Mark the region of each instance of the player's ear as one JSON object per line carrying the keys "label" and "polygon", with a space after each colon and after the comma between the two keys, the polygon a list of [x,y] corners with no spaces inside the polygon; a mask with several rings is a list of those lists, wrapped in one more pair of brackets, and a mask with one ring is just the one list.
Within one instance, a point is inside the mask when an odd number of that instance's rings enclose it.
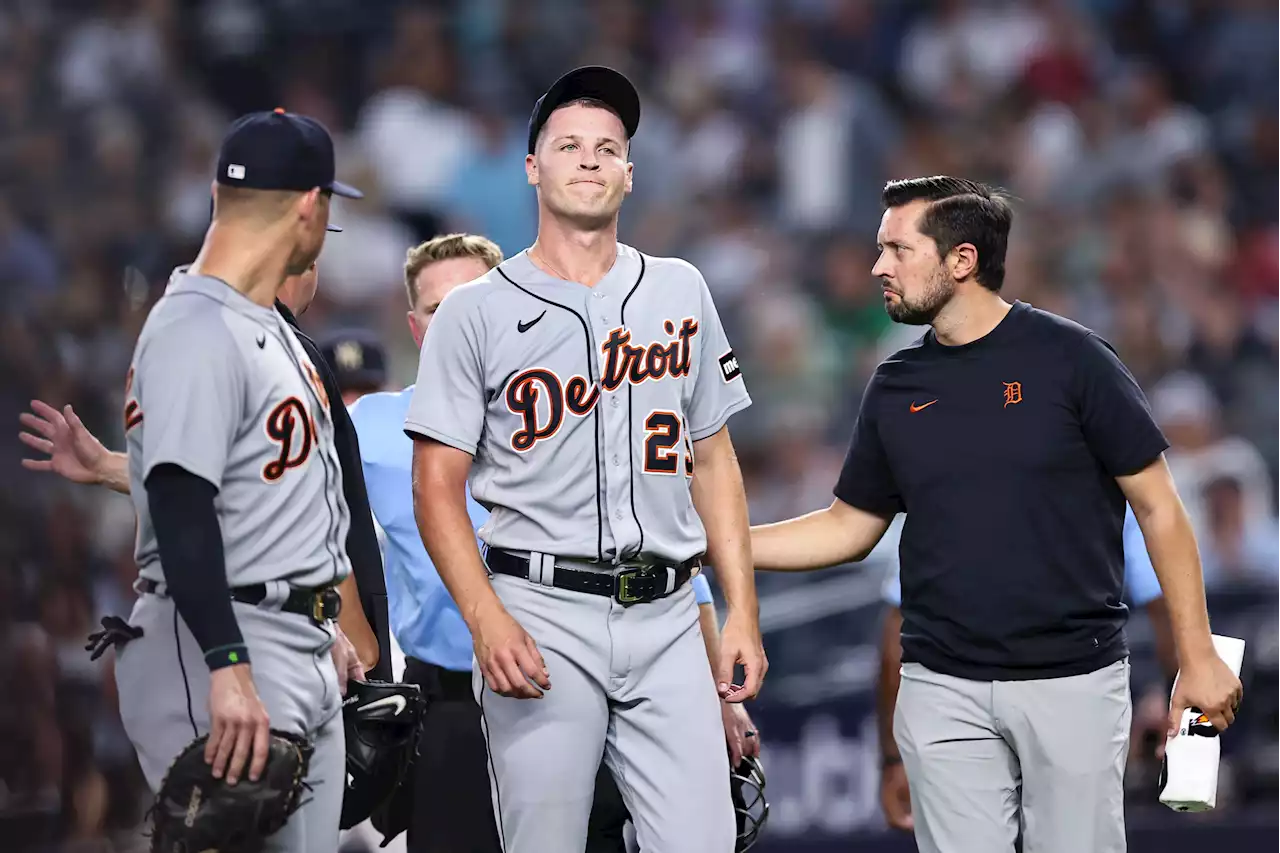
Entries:
{"label": "player's ear", "polygon": [[948,263],[953,279],[962,280],[977,274],[978,258],[976,247],[970,243],[961,243],[952,249],[948,256]]}
{"label": "player's ear", "polygon": [[627,162],[625,170],[625,175],[624,190],[626,193],[630,193],[633,185],[633,163]]}
{"label": "player's ear", "polygon": [[420,350],[424,337],[424,333],[419,327],[414,311],[411,310],[407,312],[407,320],[413,339]]}
{"label": "player's ear", "polygon": [[538,170],[535,156],[532,153],[526,156],[525,166],[528,184],[535,187],[538,186]]}

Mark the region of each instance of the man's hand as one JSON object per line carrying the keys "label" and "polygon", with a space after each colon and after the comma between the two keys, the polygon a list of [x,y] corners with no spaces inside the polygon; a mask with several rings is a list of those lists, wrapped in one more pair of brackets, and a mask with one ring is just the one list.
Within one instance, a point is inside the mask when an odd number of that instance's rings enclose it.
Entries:
{"label": "man's hand", "polygon": [[552,687],[546,665],[532,638],[499,603],[495,604],[478,618],[474,641],[475,654],[486,683],[493,692],[510,698],[533,699],[539,698]]}
{"label": "man's hand", "polygon": [[914,828],[910,798],[910,792],[907,775],[901,760],[883,766],[881,777],[881,804],[886,821],[891,828],[910,832]]}
{"label": "man's hand", "polygon": [[29,432],[19,432],[20,440],[30,448],[47,455],[49,459],[22,459],[22,465],[30,471],[51,471],[73,482],[96,486],[104,481],[106,464],[112,454],[85,426],[69,404],[61,411],[39,400],[32,400],[31,405],[33,412],[20,414],[20,422]]}
{"label": "man's hand", "polygon": [[355,646],[347,637],[340,627],[335,625],[335,640],[331,649],[331,653],[337,675],[341,695],[345,697],[350,679],[363,680],[365,676],[365,670]]}
{"label": "man's hand", "polygon": [[[753,698],[759,694],[768,665],[762,642],[758,622],[755,618],[730,612],[721,632],[719,658],[716,675],[718,693],[726,702],[739,703]],[[734,668],[738,664],[742,664],[745,674],[744,684],[740,686],[732,683]]]}
{"label": "man's hand", "polygon": [[722,702],[721,707],[726,739],[731,758],[731,768],[737,768],[744,757],[757,757],[760,752],[760,738],[743,704]]}
{"label": "man's hand", "polygon": [[1223,731],[1234,722],[1235,712],[1241,700],[1243,691],[1241,682],[1231,671],[1225,662],[1211,648],[1208,652],[1184,662],[1176,681],[1170,706],[1167,735],[1171,737],[1178,731],[1184,711],[1189,708],[1195,708],[1205,715],[1219,732]]}
{"label": "man's hand", "polygon": [[256,782],[265,768],[269,750],[269,716],[256,691],[249,664],[238,664],[212,670],[209,703],[211,726],[205,752],[205,762],[211,764],[213,778],[221,778],[225,774],[227,785],[234,785],[240,778],[250,757],[249,778]]}

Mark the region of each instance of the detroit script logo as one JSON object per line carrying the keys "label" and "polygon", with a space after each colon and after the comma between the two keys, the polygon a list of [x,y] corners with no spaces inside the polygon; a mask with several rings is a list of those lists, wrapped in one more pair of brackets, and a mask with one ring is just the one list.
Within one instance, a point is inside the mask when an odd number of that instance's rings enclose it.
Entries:
{"label": "detroit script logo", "polygon": [[[565,383],[552,369],[539,367],[523,371],[514,377],[507,386],[505,400],[508,410],[522,418],[522,426],[511,435],[510,446],[518,452],[526,452],[539,442],[553,437],[562,426],[567,412],[578,417],[586,416],[595,408],[603,391],[613,392],[629,381],[633,386],[668,376],[677,377],[686,376],[690,372],[692,339],[698,332],[698,323],[692,318],[684,318],[678,331],[673,320],[664,321],[663,328],[670,340],[642,346],[633,345],[631,331],[621,328],[614,329],[600,347],[601,380],[597,384],[580,375],[574,375]],[[548,403],[545,414],[539,410],[539,401],[545,395]]]}

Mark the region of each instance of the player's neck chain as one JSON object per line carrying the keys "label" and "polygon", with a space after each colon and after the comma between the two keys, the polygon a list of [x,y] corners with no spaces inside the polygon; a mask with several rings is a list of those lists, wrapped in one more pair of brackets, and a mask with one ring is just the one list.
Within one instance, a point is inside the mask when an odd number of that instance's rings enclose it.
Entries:
{"label": "player's neck chain", "polygon": [[538,266],[542,268],[546,271],[565,281],[572,281],[571,277],[565,274],[548,262],[541,252],[537,252],[531,248],[529,252],[529,257]]}
{"label": "player's neck chain", "polygon": [[[549,273],[562,280],[568,282],[577,282],[577,279],[563,272],[548,261],[545,256],[537,247],[529,248],[528,254],[529,258],[533,262],[545,272]],[[610,264],[609,268],[604,270],[601,276],[601,280],[612,268],[613,264]]]}

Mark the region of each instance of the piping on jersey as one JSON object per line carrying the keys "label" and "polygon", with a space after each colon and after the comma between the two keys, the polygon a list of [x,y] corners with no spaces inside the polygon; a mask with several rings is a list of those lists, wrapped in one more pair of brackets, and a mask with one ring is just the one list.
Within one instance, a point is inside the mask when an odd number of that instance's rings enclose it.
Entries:
{"label": "piping on jersey", "polygon": [[[635,491],[634,437],[633,433],[634,425],[633,398],[634,383],[629,383],[627,389],[628,427],[629,488],[632,515],[639,531],[638,542],[633,557],[643,553],[644,541],[644,529],[639,519],[636,506]],[[641,271],[634,285],[622,302],[619,319],[625,329],[626,323],[625,310],[630,299],[638,289],[646,270],[645,258],[642,252],[639,256],[641,263]],[[683,364],[683,373],[687,375],[690,363],[689,342],[691,336],[682,338],[685,348],[683,358],[676,364]],[[664,325],[664,330],[669,335],[675,331],[669,320],[668,325]],[[690,322],[686,319],[682,325],[682,331]],[[648,368],[649,358],[646,354],[645,365]],[[693,328],[695,334],[697,326],[695,321]]]}
{"label": "piping on jersey", "polygon": [[[603,563],[603,514],[601,492],[600,430],[599,411],[593,407],[592,411],[595,421],[594,437],[595,445],[595,456],[597,527],[597,559]],[[499,266],[495,268],[501,276],[520,291],[539,301],[566,311],[576,318],[582,327],[587,345],[587,361],[588,375],[591,371],[594,349],[589,327],[584,318],[570,307],[537,295],[515,281]]]}
{"label": "piping on jersey", "polygon": [[[318,451],[316,455],[320,458],[324,480],[323,499],[330,522],[324,538],[325,549],[333,555],[333,567],[331,581],[336,581],[341,559],[341,550],[342,544],[337,542],[337,521],[333,507],[330,502],[330,493],[333,489],[330,480],[330,470],[326,454],[320,450],[320,436],[317,428],[314,440]],[[314,390],[319,374],[313,374],[316,368],[310,364],[310,371],[305,368],[299,360],[293,348],[288,341],[288,333],[291,329],[299,339],[298,344],[310,361],[311,355],[300,339],[305,336],[300,329],[293,329],[283,316],[273,309],[277,325],[276,331],[284,334],[284,348],[304,382]],[[332,410],[332,405],[326,391],[323,398],[329,415],[335,444],[334,451],[336,456],[336,422]],[[322,398],[318,390],[316,394],[317,400]]]}

